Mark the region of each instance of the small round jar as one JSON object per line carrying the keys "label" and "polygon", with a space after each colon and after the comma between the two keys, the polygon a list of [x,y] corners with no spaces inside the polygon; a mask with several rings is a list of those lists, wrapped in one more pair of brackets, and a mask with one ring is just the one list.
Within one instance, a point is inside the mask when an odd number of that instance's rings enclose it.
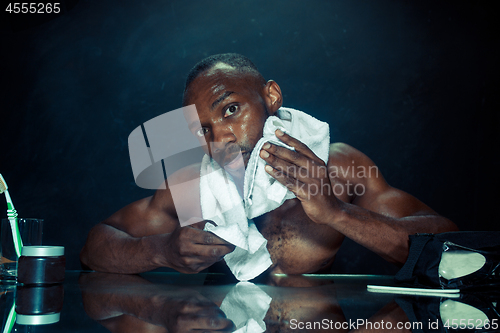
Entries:
{"label": "small round jar", "polygon": [[64,286],[61,284],[54,284],[45,286],[35,285],[17,286],[15,311],[17,315],[16,320],[17,324],[22,325],[38,325],[51,324],[59,321],[63,305],[64,295]]}
{"label": "small round jar", "polygon": [[64,247],[60,246],[23,246],[18,263],[18,282],[27,285],[46,285],[60,283],[64,282],[65,266]]}

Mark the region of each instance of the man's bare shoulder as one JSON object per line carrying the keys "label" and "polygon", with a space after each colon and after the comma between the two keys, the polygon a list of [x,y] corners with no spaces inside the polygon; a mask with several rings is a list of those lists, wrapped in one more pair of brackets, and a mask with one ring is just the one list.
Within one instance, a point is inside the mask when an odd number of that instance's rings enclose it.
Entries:
{"label": "man's bare shoulder", "polygon": [[377,176],[379,176],[377,167],[371,159],[363,153],[355,148],[345,143],[337,142],[330,145],[328,166],[330,170],[337,171],[339,177],[347,179],[352,181],[365,179],[369,172],[377,172]]}
{"label": "man's bare shoulder", "polygon": [[344,190],[343,194],[347,193],[349,197],[341,196],[340,199],[352,203],[364,204],[360,201],[361,197],[365,200],[370,201],[379,194],[389,189],[389,186],[373,161],[366,155],[357,149],[347,144],[339,142],[331,144],[328,165],[329,178],[334,186],[342,185]]}
{"label": "man's bare shoulder", "polygon": [[176,171],[172,174],[173,175],[168,176],[168,182],[167,186],[170,185],[170,186],[179,184],[184,183],[198,179],[199,179],[200,173],[201,163],[197,163],[190,165]]}
{"label": "man's bare shoulder", "polygon": [[153,197],[151,206],[156,208],[156,210],[165,212],[172,216],[186,221],[193,217],[197,217],[201,216],[200,198],[199,189],[200,169],[201,163],[196,163],[183,168],[168,176],[166,183],[166,190],[158,189]]}
{"label": "man's bare shoulder", "polygon": [[192,191],[194,187],[198,187],[199,183],[200,169],[201,163],[196,163],[191,165],[190,165],[176,171],[170,175],[167,175],[167,179],[165,182],[165,188],[161,188],[156,191],[152,199],[152,203],[156,206],[168,211],[172,214],[175,214],[175,209],[172,196],[172,192],[175,192],[175,195],[181,196],[184,191]]}
{"label": "man's bare shoulder", "polygon": [[164,233],[172,232],[178,224],[178,210],[174,202],[174,194],[178,198],[186,198],[189,193],[189,186],[187,187],[183,184],[191,184],[199,178],[199,172],[200,164],[194,164],[177,171],[171,175],[165,183],[166,186],[157,190],[154,195],[134,202],[126,206],[114,214],[103,222],[136,237],[140,237]]}
{"label": "man's bare shoulder", "polygon": [[343,165],[347,163],[352,165],[352,160],[359,162],[364,162],[371,161],[366,155],[357,149],[345,143],[341,142],[338,142],[330,144],[329,157],[330,161],[334,161],[336,164]]}

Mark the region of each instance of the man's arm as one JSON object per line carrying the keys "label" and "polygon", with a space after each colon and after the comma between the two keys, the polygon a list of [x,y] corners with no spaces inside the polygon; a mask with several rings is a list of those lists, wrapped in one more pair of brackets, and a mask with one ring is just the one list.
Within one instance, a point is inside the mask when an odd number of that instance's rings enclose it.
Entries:
{"label": "man's arm", "polygon": [[[353,240],[378,254],[388,261],[398,264],[404,264],[408,255],[408,236],[417,233],[438,233],[458,230],[455,224],[447,218],[441,216],[419,200],[408,193],[392,187],[387,183],[375,164],[365,155],[359,151],[345,144],[339,143],[331,145],[329,165],[329,171],[335,165],[347,168],[348,164],[357,171],[353,173],[343,173],[342,182],[352,182],[351,196],[348,202],[340,201],[339,210],[335,215],[325,218],[325,222]],[[338,179],[330,178],[333,185]],[[352,191],[356,185],[359,191]]]}
{"label": "man's arm", "polygon": [[93,227],[89,233],[86,243],[81,252],[80,257],[82,264],[91,269],[103,272],[123,273],[128,274],[148,271],[160,267],[167,267],[165,249],[171,234],[175,229],[177,222],[170,212],[158,204],[165,195],[158,190],[155,195],[135,202],[123,208],[104,221]]}
{"label": "man's arm", "polygon": [[[393,263],[403,264],[408,256],[408,235],[418,233],[436,233],[458,230],[455,224],[449,220],[440,216],[427,206],[409,194],[391,187],[387,184],[373,162],[362,153],[345,144],[332,145],[327,167],[305,144],[287,135],[276,132],[277,136],[285,143],[295,148],[295,152],[275,145],[263,146],[270,156],[261,155],[272,168],[267,170],[271,175],[291,190],[297,196],[310,219],[319,224],[326,224]],[[335,194],[339,188],[343,189],[342,201]],[[377,176],[367,174],[370,170],[377,171]],[[295,173],[289,172],[295,168]],[[365,169],[365,174],[359,172]],[[297,171],[304,168],[301,173]],[[346,197],[346,192],[351,194]]]}
{"label": "man's arm", "polygon": [[[211,233],[203,231],[204,222],[191,226],[180,227],[171,193],[167,185],[166,189],[156,191],[153,196],[135,202],[123,208],[104,221],[92,228],[88,236],[87,241],[80,254],[82,265],[91,269],[103,272],[133,274],[147,271],[160,267],[169,267],[183,273],[196,273],[221,260],[223,256],[233,250],[234,246]],[[188,188],[184,192],[192,192],[198,189]],[[182,177],[178,183],[184,183]],[[194,195],[199,201],[199,196]]]}

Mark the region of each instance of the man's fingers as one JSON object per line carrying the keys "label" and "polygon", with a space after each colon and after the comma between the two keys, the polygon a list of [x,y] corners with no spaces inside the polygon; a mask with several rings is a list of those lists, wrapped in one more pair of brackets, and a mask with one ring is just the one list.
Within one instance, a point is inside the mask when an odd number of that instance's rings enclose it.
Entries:
{"label": "man's fingers", "polygon": [[205,220],[197,223],[194,223],[190,225],[192,227],[200,230],[204,230],[205,224],[208,223],[213,224],[211,225],[217,226],[217,224],[213,221],[209,220]]}
{"label": "man's fingers", "polygon": [[265,170],[278,181],[285,186],[296,195],[298,199],[304,198],[307,194],[307,185],[304,183],[284,173],[280,170],[275,169],[269,165],[266,165]]}
{"label": "man's fingers", "polygon": [[283,158],[287,159],[287,157],[290,157],[289,161],[292,162],[296,159],[297,154],[302,155],[318,163],[323,163],[323,161],[318,157],[315,154],[309,147],[300,141],[283,132],[279,130],[276,130],[276,137],[284,143],[294,148],[295,152],[289,149],[271,144],[270,152],[276,155],[274,151],[281,157],[280,153],[283,154]]}
{"label": "man's fingers", "polygon": [[[181,227],[181,232],[182,236],[181,237],[185,239],[190,241],[195,244],[212,245],[232,245],[232,244],[219,237],[213,233],[189,226]],[[199,223],[209,223],[212,221],[205,221]]]}
{"label": "man's fingers", "polygon": [[289,164],[303,167],[307,167],[308,162],[310,159],[304,155],[296,151],[291,150],[287,148],[275,145],[270,143],[265,143],[260,153],[261,158],[263,158],[267,163],[275,165],[281,161],[287,162]]}
{"label": "man's fingers", "polygon": [[232,244],[221,238],[211,232],[203,231],[203,239],[199,242],[197,242],[197,244],[210,245],[225,245],[232,246]]}
{"label": "man's fingers", "polygon": [[191,255],[196,256],[206,256],[208,257],[213,256],[215,257],[224,255],[234,250],[234,245],[228,242],[214,234],[213,233],[197,229],[187,226],[181,236],[182,239],[181,244],[185,247],[183,252],[190,252]]}
{"label": "man's fingers", "polygon": [[[318,162],[309,158],[298,152],[290,150],[286,148],[267,143],[268,147],[267,149],[263,149],[260,153],[261,158],[277,172],[269,173],[277,179],[282,176],[286,176],[304,183],[309,183],[311,179],[318,178],[324,178],[328,175],[328,171],[323,161],[319,160]],[[289,184],[291,180],[287,179],[282,179]],[[285,185],[283,181],[279,181]]]}
{"label": "man's fingers", "polygon": [[285,176],[295,179],[301,182],[308,183],[311,179],[316,178],[324,178],[328,174],[327,170],[325,166],[319,166],[314,162],[304,157],[304,159],[307,159],[303,166],[299,166],[271,154],[267,155],[264,155],[263,159],[265,160],[267,164],[274,168],[277,172],[274,173],[275,178]]}
{"label": "man's fingers", "polygon": [[206,245],[192,244],[189,246],[185,246],[181,248],[179,252],[182,257],[179,262],[183,267],[188,268],[189,272],[199,272],[204,269],[212,265],[216,262],[222,260],[225,255],[233,251],[235,247],[227,245]]}
{"label": "man's fingers", "polygon": [[193,247],[193,254],[198,257],[205,258],[213,258],[214,262],[220,260],[227,254],[233,251],[235,247],[234,245],[205,245],[195,244]]}
{"label": "man's fingers", "polygon": [[175,264],[179,271],[186,273],[196,273],[210,266],[221,259],[227,254],[233,251],[235,246],[212,233],[189,226],[180,227],[175,230],[175,235],[172,240],[175,244],[174,251],[176,256]]}

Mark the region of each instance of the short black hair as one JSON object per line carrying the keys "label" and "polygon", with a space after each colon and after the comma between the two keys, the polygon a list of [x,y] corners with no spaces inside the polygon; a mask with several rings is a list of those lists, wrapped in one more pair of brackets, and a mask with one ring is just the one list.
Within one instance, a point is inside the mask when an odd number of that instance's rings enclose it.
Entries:
{"label": "short black hair", "polygon": [[224,54],[219,54],[213,55],[203,59],[194,66],[189,72],[185,83],[184,92],[185,93],[190,83],[197,78],[200,74],[214,66],[219,63],[223,63],[231,66],[243,73],[250,73],[256,76],[264,85],[266,81],[257,68],[250,59],[240,54],[234,53],[226,53]]}

